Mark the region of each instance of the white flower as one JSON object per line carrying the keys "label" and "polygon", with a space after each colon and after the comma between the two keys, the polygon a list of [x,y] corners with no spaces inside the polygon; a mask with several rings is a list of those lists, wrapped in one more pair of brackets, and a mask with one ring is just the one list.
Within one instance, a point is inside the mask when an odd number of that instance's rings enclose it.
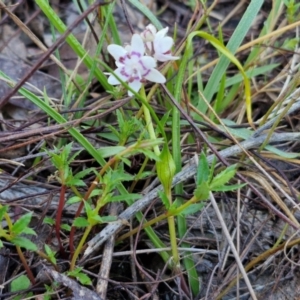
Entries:
{"label": "white flower", "polygon": [[[117,68],[114,72],[122,81],[127,82],[132,89],[137,92],[139,91],[144,81],[147,80],[157,83],[165,83],[166,81],[165,77],[157,70],[155,69],[156,65],[156,62],[154,58],[149,56],[144,56],[145,52],[145,48],[143,40],[141,36],[135,33],[132,37],[130,46],[123,47],[118,45],[112,44],[108,46],[108,52],[113,56],[116,61]],[[111,73],[108,79],[108,83],[112,85],[117,85],[121,82]],[[128,90],[128,95],[131,96],[134,94]]]}
{"label": "white flower", "polygon": [[173,39],[171,37],[165,36],[168,31],[168,27],[166,27],[156,33],[153,42],[154,54],[154,58],[159,61],[164,62],[170,60],[176,60],[180,58],[178,57],[172,56],[171,53],[171,49],[174,43]]}
{"label": "white flower", "polygon": [[150,25],[147,25],[145,30],[141,33],[141,36],[146,46],[147,52],[151,55],[153,51],[153,42],[155,38],[155,34],[157,33],[157,29],[152,24],[148,24]]}
{"label": "white flower", "polygon": [[149,55],[153,55],[156,60],[162,62],[164,62],[170,60],[176,60],[180,58],[178,57],[172,56],[171,53],[171,49],[174,43],[173,39],[170,37],[164,35],[166,35],[168,31],[168,27],[165,28],[157,32],[156,28],[152,24],[148,24],[150,25],[147,25],[145,30],[140,34],[142,38],[145,43],[147,51]]}

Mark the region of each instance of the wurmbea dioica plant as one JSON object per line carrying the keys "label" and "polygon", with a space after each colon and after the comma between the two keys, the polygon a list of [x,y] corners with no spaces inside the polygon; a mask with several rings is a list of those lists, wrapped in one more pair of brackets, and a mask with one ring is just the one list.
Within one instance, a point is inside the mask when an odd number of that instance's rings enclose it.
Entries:
{"label": "wurmbea dioica plant", "polygon": [[[120,80],[127,83],[130,88],[136,92],[140,92],[140,96],[146,101],[145,89],[142,84],[148,80],[157,83],[165,83],[167,78],[156,69],[158,61],[165,62],[178,59],[180,57],[172,56],[171,49],[174,43],[173,38],[166,36],[169,27],[167,27],[159,31],[150,23],[141,34],[133,34],[130,45],[123,47],[113,44],[108,46],[108,52],[115,58],[117,69],[108,77],[108,83],[115,85],[121,84]],[[163,203],[166,203],[166,207],[172,206],[171,184],[175,171],[175,166],[173,160],[166,143],[161,154],[158,144],[152,148],[159,159],[156,163],[159,178],[163,185],[165,196],[161,196],[168,199]],[[168,258],[167,261],[176,272],[180,273],[179,260],[179,256],[177,248],[177,243],[174,216],[169,216],[168,221],[172,253],[172,259]],[[144,115],[146,126],[150,137],[153,141],[157,140],[156,135],[148,107],[142,102],[142,107]],[[152,235],[152,242],[162,247],[161,241],[157,242],[157,238],[153,239],[154,233]],[[132,91],[128,91],[129,96],[133,95]]]}
{"label": "wurmbea dioica plant", "polygon": [[[171,49],[174,43],[173,39],[171,37],[167,37],[168,27],[165,28],[157,32],[156,28],[151,24],[146,27],[146,29],[140,34],[133,34],[131,41],[131,44],[124,47],[114,44],[108,46],[108,52],[115,58],[117,68],[114,72],[117,76],[111,73],[107,81],[112,85],[118,85],[120,82],[117,77],[128,84],[136,93],[141,89],[142,85],[146,80],[158,83],[166,83],[166,78],[156,69],[157,65],[157,61],[164,62],[171,60],[176,60],[180,57],[171,56]],[[133,95],[132,91],[128,91],[129,96]]]}

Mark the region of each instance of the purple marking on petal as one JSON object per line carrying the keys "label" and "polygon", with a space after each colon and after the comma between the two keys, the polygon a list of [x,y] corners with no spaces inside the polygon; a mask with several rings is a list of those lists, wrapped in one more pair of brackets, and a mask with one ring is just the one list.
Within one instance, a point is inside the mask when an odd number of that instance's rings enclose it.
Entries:
{"label": "purple marking on petal", "polygon": [[150,69],[146,69],[146,72],[142,74],[143,77],[147,76],[151,71]]}
{"label": "purple marking on petal", "polygon": [[142,66],[143,70],[148,70],[148,69],[143,63],[140,59],[138,62],[141,66]]}
{"label": "purple marking on petal", "polygon": [[141,80],[138,76],[131,76],[128,81],[130,83],[136,80],[138,81],[142,81]]}
{"label": "purple marking on petal", "polygon": [[131,58],[129,54],[128,54],[124,56],[122,56],[119,58],[119,62],[123,64],[126,64],[126,60],[130,59]]}
{"label": "purple marking on petal", "polygon": [[140,58],[141,57],[141,53],[134,51],[132,51],[131,54],[131,56],[134,56],[135,55]]}
{"label": "purple marking on petal", "polygon": [[123,67],[122,70],[120,72],[122,75],[128,78],[130,78],[130,74],[126,73],[125,69]]}

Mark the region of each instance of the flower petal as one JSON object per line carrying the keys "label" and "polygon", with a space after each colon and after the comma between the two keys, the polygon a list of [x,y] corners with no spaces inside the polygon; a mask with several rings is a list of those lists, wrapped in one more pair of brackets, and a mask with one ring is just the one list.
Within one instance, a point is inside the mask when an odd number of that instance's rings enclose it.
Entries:
{"label": "flower petal", "polygon": [[147,25],[144,31],[140,34],[144,42],[152,42],[154,40],[155,36],[155,35],[157,31],[153,24],[148,24],[150,25]]}
{"label": "flower petal", "polygon": [[164,28],[160,30],[156,33],[156,37],[160,37],[158,38],[164,37],[167,33],[169,28],[167,27],[165,28]]}
{"label": "flower petal", "polygon": [[[116,85],[121,84],[119,80],[113,75],[115,74],[110,74],[109,78],[108,79],[108,83],[112,85]],[[128,79],[127,77],[121,74],[122,69],[120,68],[119,68],[114,71],[114,72],[121,80],[126,82]]]}
{"label": "flower petal", "polygon": [[174,43],[173,39],[170,37],[165,37],[161,39],[155,39],[154,42],[154,50],[155,52],[164,53],[169,52],[172,47]]}
{"label": "flower petal", "polygon": [[146,26],[146,30],[149,30],[153,35],[157,33],[157,31],[156,27],[152,24],[150,22],[150,24]]}
{"label": "flower petal", "polygon": [[153,57],[147,56],[143,56],[140,60],[140,61],[142,65],[144,70],[145,68],[148,69],[155,68],[157,64],[156,63],[155,59]]}
{"label": "flower petal", "polygon": [[[142,84],[140,80],[135,80],[127,84],[136,92],[138,92],[140,89],[142,85]],[[133,96],[133,93],[130,91],[128,91],[128,95],[131,96]]]}
{"label": "flower petal", "polygon": [[144,79],[145,78],[150,81],[157,83],[164,83],[166,82],[166,78],[157,70],[155,69],[151,69],[148,73],[144,75]]}
{"label": "flower petal", "polygon": [[143,40],[140,35],[136,34],[135,33],[132,37],[131,42],[131,55],[134,51],[134,53],[138,53],[141,56],[143,56],[145,52],[145,48]]}
{"label": "flower petal", "polygon": [[109,53],[113,56],[116,61],[119,61],[120,57],[122,57],[126,55],[127,53],[126,49],[124,47],[114,44],[110,44],[112,45],[108,45],[107,49]]}
{"label": "flower petal", "polygon": [[164,62],[172,60],[177,60],[181,57],[173,56],[170,54],[159,54],[161,53],[157,54],[155,52],[154,56],[157,61]]}

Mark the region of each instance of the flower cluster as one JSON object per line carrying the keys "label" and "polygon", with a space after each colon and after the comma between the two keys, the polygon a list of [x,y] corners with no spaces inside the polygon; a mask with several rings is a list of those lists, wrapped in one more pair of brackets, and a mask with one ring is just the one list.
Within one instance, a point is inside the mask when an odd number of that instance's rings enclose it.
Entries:
{"label": "flower cluster", "polygon": [[[179,59],[179,57],[172,56],[171,49],[174,43],[173,38],[166,36],[169,27],[167,27],[157,32],[156,28],[151,24],[146,27],[146,29],[140,34],[134,34],[131,40],[131,44],[124,47],[118,45],[112,44],[107,47],[108,51],[115,59],[117,68],[114,72],[120,79],[128,84],[134,91],[138,92],[145,81],[148,80],[157,83],[165,83],[166,81],[165,77],[156,69],[157,65],[157,61],[162,62]],[[117,85],[121,82],[111,73],[107,81],[112,85]],[[132,91],[128,91],[129,96],[133,95]]]}

